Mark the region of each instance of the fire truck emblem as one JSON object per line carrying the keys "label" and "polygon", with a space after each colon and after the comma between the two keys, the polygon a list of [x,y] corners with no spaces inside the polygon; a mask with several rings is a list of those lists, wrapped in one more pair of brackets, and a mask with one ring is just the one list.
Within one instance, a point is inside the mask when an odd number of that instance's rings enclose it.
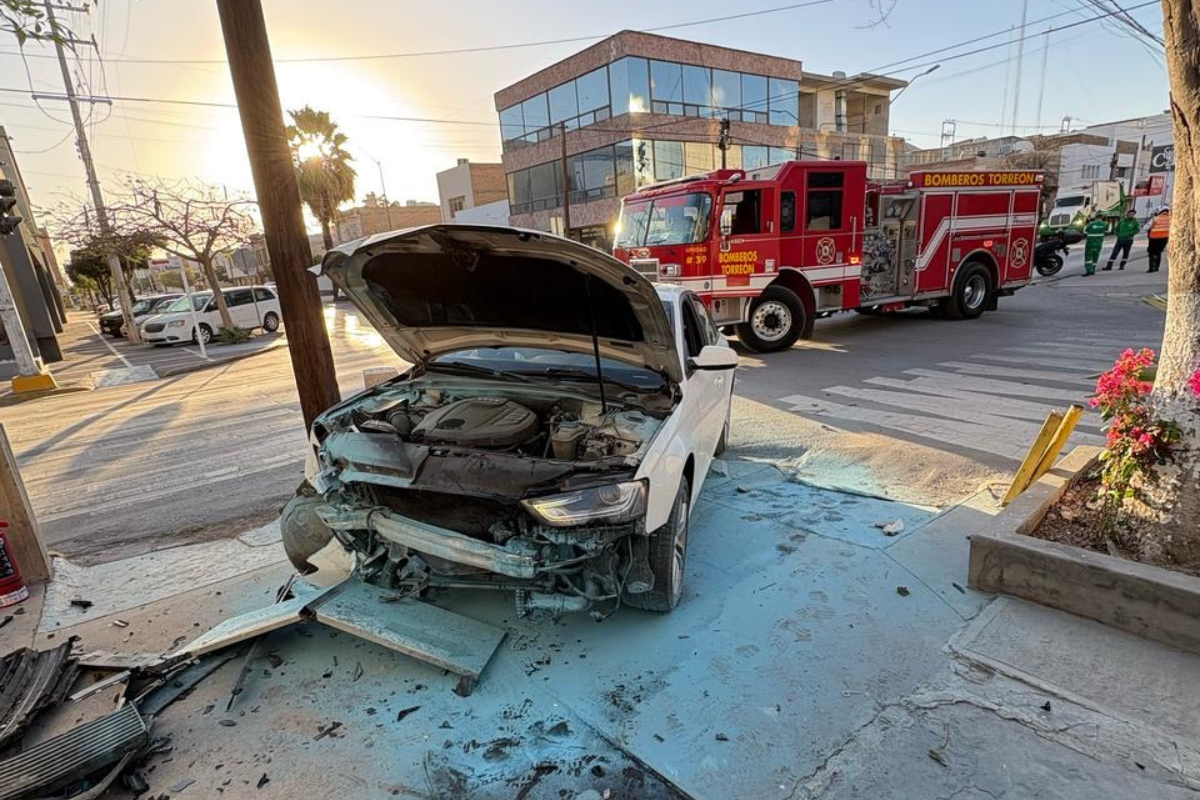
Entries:
{"label": "fire truck emblem", "polygon": [[1017,268],[1023,267],[1027,259],[1028,240],[1022,238],[1014,241],[1012,245],[1012,250],[1010,258],[1013,266]]}
{"label": "fire truck emblem", "polygon": [[819,264],[830,264],[835,260],[836,254],[836,247],[835,242],[832,237],[824,237],[816,243],[816,259]]}

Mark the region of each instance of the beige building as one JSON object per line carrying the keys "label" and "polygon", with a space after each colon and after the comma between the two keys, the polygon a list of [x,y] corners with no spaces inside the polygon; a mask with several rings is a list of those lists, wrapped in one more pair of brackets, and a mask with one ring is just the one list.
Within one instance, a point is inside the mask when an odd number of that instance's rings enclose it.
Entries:
{"label": "beige building", "polygon": [[404,205],[393,203],[386,205],[382,201],[374,205],[365,205],[340,211],[334,234],[335,244],[354,240],[379,233],[431,224],[436,224],[442,222],[441,209],[437,204],[410,202]]}
{"label": "beige building", "polygon": [[[460,213],[474,209],[482,209],[474,214],[466,214],[464,221],[492,221],[506,224],[508,215],[507,203],[508,199],[507,185],[503,165],[499,163],[471,163],[467,158],[459,158],[456,167],[437,173],[437,178],[442,222],[454,222]],[[493,207],[497,210],[494,214],[482,211],[483,207]]]}
{"label": "beige building", "polygon": [[[887,136],[890,93],[906,85],[903,81],[874,75],[820,75],[804,71],[800,61],[625,30],[495,93],[495,105],[499,114],[512,223],[518,226],[562,231],[564,183],[568,184],[572,236],[605,249],[611,245],[611,230],[623,197],[644,185],[726,166],[752,168],[799,157],[869,161],[873,178],[894,177],[903,140]],[[729,138],[724,152],[718,146],[722,119],[729,119]],[[567,159],[565,181],[562,155],[565,134]]]}

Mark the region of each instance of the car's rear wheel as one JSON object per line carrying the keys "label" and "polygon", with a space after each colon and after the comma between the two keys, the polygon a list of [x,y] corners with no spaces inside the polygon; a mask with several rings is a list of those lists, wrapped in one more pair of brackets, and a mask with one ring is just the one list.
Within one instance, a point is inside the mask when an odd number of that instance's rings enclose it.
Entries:
{"label": "car's rear wheel", "polygon": [[991,277],[986,267],[978,262],[969,262],[960,269],[955,281],[953,294],[941,302],[943,314],[950,319],[974,319],[980,316],[987,307],[992,293]]}
{"label": "car's rear wheel", "polygon": [[204,323],[201,323],[198,327],[198,333],[194,329],[193,336],[193,342],[198,339],[207,345],[212,341],[213,333],[211,327]]}
{"label": "car's rear wheel", "polygon": [[650,567],[655,579],[653,587],[649,592],[625,595],[624,602],[629,605],[646,610],[665,612],[671,611],[678,605],[682,592],[687,549],[690,517],[690,482],[685,476],[681,481],[669,519],[662,527],[650,534],[649,549]]}
{"label": "car's rear wheel", "polygon": [[279,327],[280,321],[278,316],[273,312],[269,312],[264,317],[262,323],[263,330],[267,332],[275,332]]}

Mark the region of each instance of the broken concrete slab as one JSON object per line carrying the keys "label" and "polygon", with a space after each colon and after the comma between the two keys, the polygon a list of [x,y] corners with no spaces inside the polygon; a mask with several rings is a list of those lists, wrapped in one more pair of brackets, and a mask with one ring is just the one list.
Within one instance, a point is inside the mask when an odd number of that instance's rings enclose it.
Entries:
{"label": "broken concrete slab", "polygon": [[152,365],[138,365],[132,367],[93,371],[89,374],[95,389],[118,386],[147,381],[158,380],[159,376]]}
{"label": "broken concrete slab", "polygon": [[[131,558],[88,567],[79,566],[64,559],[54,559],[55,580],[47,586],[43,613],[39,630],[44,632],[72,625],[88,619],[113,614],[177,595],[183,590],[204,586],[286,560],[282,547],[252,547],[233,538],[153,552]],[[71,606],[71,599],[88,599],[93,605],[86,609]]]}

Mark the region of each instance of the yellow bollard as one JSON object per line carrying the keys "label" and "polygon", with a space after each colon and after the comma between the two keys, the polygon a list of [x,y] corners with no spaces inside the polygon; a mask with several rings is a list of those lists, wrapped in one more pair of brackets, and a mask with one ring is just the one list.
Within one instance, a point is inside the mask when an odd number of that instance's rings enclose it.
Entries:
{"label": "yellow bollard", "polygon": [[1025,457],[1001,503],[1002,507],[1007,505],[1028,487],[1030,483],[1034,480],[1033,476],[1057,431],[1064,419],[1064,414],[1056,410],[1049,413],[1042,427]]}
{"label": "yellow bollard", "polygon": [[1067,411],[1065,417],[1060,424],[1044,454],[1037,466],[1029,482],[1031,484],[1050,471],[1063,447],[1074,430],[1083,411],[1082,406],[1072,404]]}

